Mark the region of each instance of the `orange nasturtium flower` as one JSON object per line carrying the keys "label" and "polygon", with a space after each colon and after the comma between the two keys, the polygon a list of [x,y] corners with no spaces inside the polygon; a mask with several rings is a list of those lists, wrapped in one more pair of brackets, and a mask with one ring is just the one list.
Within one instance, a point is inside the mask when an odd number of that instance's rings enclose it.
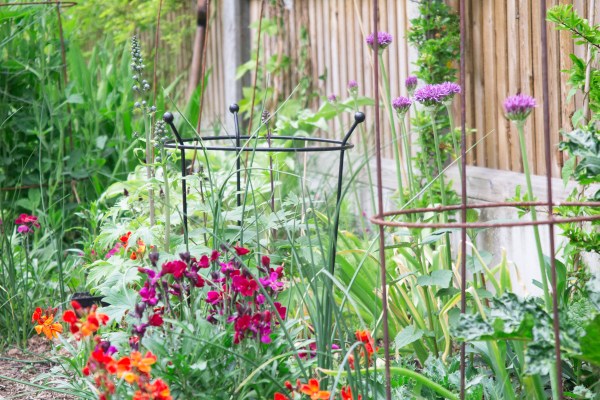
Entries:
{"label": "orange nasturtium flower", "polygon": [[324,400],[330,398],[330,391],[324,391],[320,390],[319,380],[315,379],[309,379],[308,384],[303,384],[300,389],[301,393],[310,396],[310,400]]}
{"label": "orange nasturtium flower", "polygon": [[[341,392],[342,400],[354,400],[354,399],[350,385],[345,387],[342,387]],[[357,398],[357,400],[362,400],[362,395],[359,394]]]}
{"label": "orange nasturtium flower", "polygon": [[54,317],[55,309],[49,308],[43,312],[39,306],[34,312],[32,316],[32,322],[37,324],[34,329],[38,335],[44,333],[47,339],[51,340],[56,337],[58,337],[58,334],[63,332],[63,328],[61,324],[54,322]]}

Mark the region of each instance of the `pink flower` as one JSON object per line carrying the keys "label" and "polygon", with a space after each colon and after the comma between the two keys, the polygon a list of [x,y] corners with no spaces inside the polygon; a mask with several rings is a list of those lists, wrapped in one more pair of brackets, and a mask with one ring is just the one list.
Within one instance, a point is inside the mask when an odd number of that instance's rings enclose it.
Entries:
{"label": "pink flower", "polygon": [[277,292],[283,290],[284,286],[284,282],[278,281],[279,276],[277,272],[271,272],[269,277],[265,278],[259,278],[260,283],[264,286],[262,287],[268,287],[272,289],[273,291]]}
{"label": "pink flower", "polygon": [[187,267],[186,263],[180,260],[175,260],[177,261],[172,261],[164,263],[161,270],[161,276],[168,274],[172,274],[176,279],[180,279],[185,271]]}
{"label": "pink flower", "polygon": [[217,260],[219,258],[220,254],[221,253],[216,250],[213,250],[210,257],[210,261],[213,262]]}
{"label": "pink flower", "polygon": [[234,276],[232,280],[232,286],[233,290],[239,293],[244,296],[252,296],[258,289],[258,285],[254,279],[247,279],[241,276]]}
{"label": "pink flower", "polygon": [[203,255],[198,263],[198,267],[203,269],[208,268],[210,263],[209,258],[205,255]]}
{"label": "pink flower", "polygon": [[32,225],[39,229],[40,225],[38,221],[38,217],[32,215],[24,214],[20,214],[20,216],[15,220],[15,224],[20,225]]}
{"label": "pink flower", "polygon": [[140,290],[139,292],[140,296],[141,297],[143,302],[148,303],[148,304],[153,306],[157,304],[158,300],[156,291],[155,287],[151,286],[148,280]]}
{"label": "pink flower", "polygon": [[33,232],[27,225],[19,225],[17,229],[18,233],[25,234]]}
{"label": "pink flower", "polygon": [[278,302],[274,302],[274,305],[281,319],[284,320],[286,319],[287,309],[286,307],[281,305],[282,304]]}
{"label": "pink flower", "polygon": [[209,291],[207,294],[206,302],[212,305],[215,305],[221,302],[223,298],[222,293],[223,292]]}

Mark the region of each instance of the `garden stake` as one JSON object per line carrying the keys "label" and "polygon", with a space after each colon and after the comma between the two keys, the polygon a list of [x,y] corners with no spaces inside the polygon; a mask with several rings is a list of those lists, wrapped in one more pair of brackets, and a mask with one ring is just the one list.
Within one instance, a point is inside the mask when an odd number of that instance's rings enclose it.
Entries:
{"label": "garden stake", "polygon": [[549,109],[548,68],[548,51],[546,21],[546,2],[542,0],[540,10],[542,57],[542,76],[543,118],[544,136],[546,167],[548,218],[552,221],[549,225],[549,242],[552,295],[552,304],[555,351],[555,365],[556,381],[553,387],[553,393],[558,400],[563,400],[562,366],[561,361],[560,338],[560,325],[558,307],[557,280],[555,253],[554,231],[553,204],[551,166],[551,155],[550,132]]}
{"label": "garden stake", "polygon": [[[377,190],[378,200],[378,214],[380,215],[384,213],[383,200],[382,165],[381,144],[379,95],[379,59],[378,54],[379,50],[378,29],[378,0],[373,0],[372,4],[373,8],[373,33],[374,37],[373,44],[373,70],[375,109],[374,123],[375,127],[376,167]],[[382,298],[382,318],[384,342],[385,372],[385,386],[386,400],[392,400],[391,393],[391,380],[389,338],[388,311],[386,271],[385,248],[384,226],[379,224],[379,251],[381,274]]]}
{"label": "garden stake", "polygon": [[186,172],[186,164],[185,153],[184,142],[178,132],[174,124],[174,118],[173,114],[169,112],[165,112],[163,116],[163,120],[170,126],[173,132],[176,137],[179,144],[178,148],[180,149],[181,155],[181,164],[182,186],[182,207],[184,235],[184,241],[187,247],[188,243],[188,231],[187,208],[187,197],[186,178],[185,180]]}
{"label": "garden stake", "polygon": [[[466,129],[465,125],[466,119],[466,89],[465,64],[466,52],[465,39],[466,35],[465,0],[460,0],[459,8],[460,26],[460,82],[461,90],[460,97],[461,101],[460,108],[461,132],[461,168],[460,172],[461,180],[461,223],[467,224],[467,203],[466,168]],[[460,288],[461,292],[460,305],[460,310],[461,314],[466,314],[466,276],[467,228],[462,226],[461,233],[460,254],[461,260],[460,271],[461,281]],[[460,343],[460,399],[464,400],[465,396],[466,372],[466,342]]]}
{"label": "garden stake", "polygon": [[[239,150],[236,157],[236,190],[237,188],[236,202],[238,209],[241,205],[241,153]],[[236,103],[229,106],[229,111],[233,114],[234,118],[235,134],[235,138],[236,148],[240,148],[241,143],[240,140],[240,135],[238,115],[239,107]],[[241,226],[241,218],[239,222],[238,220],[238,225]]]}

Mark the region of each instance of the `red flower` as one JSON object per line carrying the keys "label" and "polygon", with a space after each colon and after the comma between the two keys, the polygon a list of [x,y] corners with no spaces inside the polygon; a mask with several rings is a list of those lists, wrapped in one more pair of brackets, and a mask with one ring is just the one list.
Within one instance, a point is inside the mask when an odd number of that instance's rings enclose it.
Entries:
{"label": "red flower", "polygon": [[34,312],[32,316],[32,323],[37,322],[38,322],[42,315],[42,309],[39,307],[37,307]]}
{"label": "red flower", "polygon": [[18,225],[32,225],[39,229],[40,225],[38,221],[38,217],[32,215],[24,214],[20,214],[20,216],[15,220],[15,224]]}
{"label": "red flower", "polygon": [[247,279],[241,276],[234,276],[232,280],[232,286],[233,290],[245,296],[252,296],[258,289],[258,285],[255,280],[251,279]]}
{"label": "red flower", "polygon": [[274,400],[288,400],[290,399],[286,396],[278,392],[274,394]]}
{"label": "red flower", "polygon": [[163,323],[164,322],[162,317],[161,315],[156,313],[151,316],[148,322],[150,326],[161,326]]}
{"label": "red flower", "polygon": [[217,260],[219,258],[220,254],[221,253],[216,250],[213,250],[210,257],[210,261],[213,262]]}
{"label": "red flower", "polygon": [[131,232],[127,232],[127,233],[119,238],[120,242],[126,247],[128,245],[128,241],[131,235]]}
{"label": "red flower", "polygon": [[234,246],[234,248],[238,256],[243,256],[251,252],[250,251],[250,250],[246,248],[237,246]]}
{"label": "red flower", "polygon": [[173,261],[167,262],[162,265],[161,275],[172,274],[176,279],[180,279],[183,275],[187,267],[186,263],[180,260]]}
{"label": "red flower", "polygon": [[198,267],[204,269],[209,267],[210,262],[209,258],[205,255],[203,255],[198,263]]}

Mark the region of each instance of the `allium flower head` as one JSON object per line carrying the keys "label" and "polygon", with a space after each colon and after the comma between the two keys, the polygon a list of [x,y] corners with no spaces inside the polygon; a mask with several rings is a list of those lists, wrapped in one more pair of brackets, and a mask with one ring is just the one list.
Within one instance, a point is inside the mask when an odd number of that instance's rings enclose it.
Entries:
{"label": "allium flower head", "polygon": [[[392,42],[393,41],[393,37],[390,33],[381,31],[377,33],[378,50],[382,50],[389,46]],[[374,34],[372,33],[368,35],[366,39],[366,43],[372,48],[374,48]]]}
{"label": "allium flower head", "polygon": [[356,96],[358,93],[358,83],[354,80],[350,80],[347,85],[348,91],[351,96]]}
{"label": "allium flower head", "polygon": [[331,103],[335,103],[337,100],[337,96],[333,93],[328,96],[328,101]]}
{"label": "allium flower head", "polygon": [[396,112],[402,116],[406,114],[410,108],[412,104],[412,102],[409,98],[401,96],[396,98],[392,100],[392,106]]}
{"label": "allium flower head", "polygon": [[408,76],[405,81],[405,85],[407,89],[408,93],[412,95],[414,92],[418,83],[418,79],[416,76],[412,75],[410,76]]}
{"label": "allium flower head", "polygon": [[460,94],[461,92],[461,86],[453,82],[445,82],[441,84],[442,90],[446,92],[446,96],[444,100],[444,102],[450,102],[455,94]]}
{"label": "allium flower head", "polygon": [[521,94],[516,95],[507,97],[504,102],[504,107],[506,116],[509,120],[516,121],[524,121],[529,115],[533,109],[537,106],[536,101],[533,97],[527,95]]}
{"label": "allium flower head", "polygon": [[415,91],[414,97],[419,102],[428,107],[434,107],[449,102],[456,93],[460,93],[461,89],[458,84],[451,82],[445,82],[441,84],[429,84]]}
{"label": "allium flower head", "polygon": [[415,91],[414,98],[420,103],[428,107],[435,107],[442,103],[445,100],[447,93],[439,84],[428,84]]}

